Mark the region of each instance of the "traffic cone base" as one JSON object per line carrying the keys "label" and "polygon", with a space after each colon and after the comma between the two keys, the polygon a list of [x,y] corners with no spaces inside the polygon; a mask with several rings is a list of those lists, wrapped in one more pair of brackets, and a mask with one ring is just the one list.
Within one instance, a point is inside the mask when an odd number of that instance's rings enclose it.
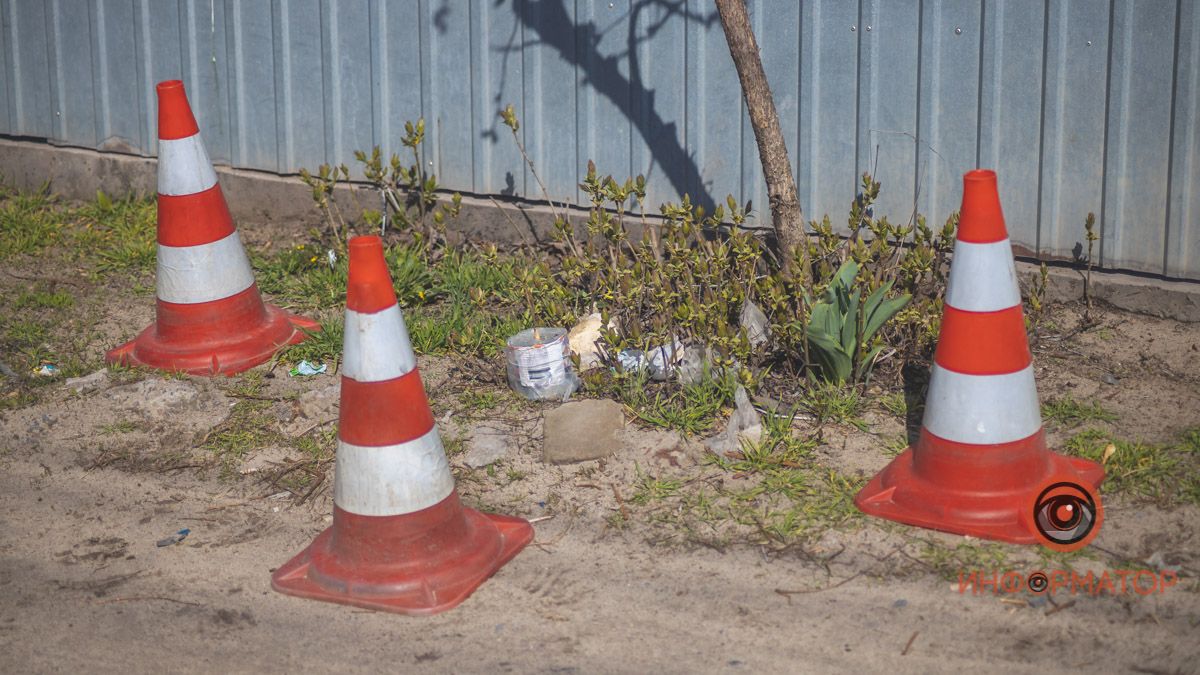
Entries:
{"label": "traffic cone base", "polygon": [[355,515],[335,506],[333,525],[319,535],[308,548],[276,571],[272,577],[272,587],[280,593],[301,597],[411,615],[428,615],[448,610],[463,602],[479,586],[521,551],[533,539],[533,527],[523,519],[479,512],[462,506],[454,491],[443,502],[418,512],[387,518]]}
{"label": "traffic cone base", "polygon": [[[1097,490],[1105,474],[1097,463],[1045,451],[1044,433],[1040,431],[1028,439],[982,451],[976,446],[936,439],[923,428],[917,445],[906,449],[864,487],[855,498],[855,505],[865,514],[929,529],[1021,544],[1040,543],[1028,521],[1033,502],[1041,488],[1054,476],[1069,476],[1086,487]],[[934,443],[939,448],[936,454],[929,451]]]}
{"label": "traffic cone base", "polygon": [[[106,353],[106,362],[130,367],[137,366],[196,375],[235,375],[267,361],[280,347],[299,343],[307,337],[305,333],[321,329],[318,322],[285,311],[273,305],[261,302],[256,286],[252,286],[228,302],[179,305],[163,309],[164,301],[159,301],[159,317],[178,317],[187,313],[192,318],[185,323],[160,320],[146,328],[134,339]],[[176,336],[185,332],[188,336],[183,342]],[[235,325],[242,330],[229,330]]]}

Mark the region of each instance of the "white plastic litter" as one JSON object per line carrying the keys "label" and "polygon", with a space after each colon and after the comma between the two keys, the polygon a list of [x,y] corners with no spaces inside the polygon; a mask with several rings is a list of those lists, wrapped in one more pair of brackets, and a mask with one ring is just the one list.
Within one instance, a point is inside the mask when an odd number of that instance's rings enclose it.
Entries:
{"label": "white plastic litter", "polygon": [[306,360],[303,360],[289,371],[292,377],[299,376],[311,376],[325,373],[327,370],[327,364],[313,364]]}
{"label": "white plastic litter", "polygon": [[646,352],[641,350],[631,349],[622,350],[617,356],[618,363],[623,371],[630,372],[641,370],[646,370],[651,380],[666,381],[674,371],[678,360],[676,354],[682,356],[683,344],[676,338],[673,343],[661,345]]}

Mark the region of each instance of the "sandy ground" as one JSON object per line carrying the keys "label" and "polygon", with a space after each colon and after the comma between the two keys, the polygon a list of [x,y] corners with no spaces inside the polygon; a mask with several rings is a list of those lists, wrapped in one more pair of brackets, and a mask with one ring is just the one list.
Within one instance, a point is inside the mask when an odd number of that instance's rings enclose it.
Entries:
{"label": "sandy ground", "polygon": [[[7,672],[393,671],[442,672],[953,672],[1200,672],[1200,599],[1195,574],[1200,567],[1200,510],[1112,500],[1090,565],[1099,571],[1159,554],[1183,566],[1181,583],[1161,594],[1057,598],[1057,606],[986,594],[960,594],[958,584],[920,558],[922,545],[980,547],[979,542],[864,519],[787,548],[740,540],[720,547],[673,537],[649,517],[656,507],[627,506],[632,516],[623,529],[611,526],[639,471],[686,478],[704,474],[697,443],[660,432],[629,430],[618,453],[605,461],[563,466],[542,465],[540,407],[468,415],[449,397],[434,397],[444,434],[467,434],[480,423],[512,429],[513,447],[503,467],[524,475],[509,482],[480,479],[453,458],[466,503],[539,520],[536,541],[455,610],[429,618],[411,618],[286,597],[269,589],[270,572],[302,549],[329,522],[330,495],[322,488],[304,503],[265,487],[255,474],[228,476],[187,466],[201,438],[224,420],[234,402],[223,380],[123,376],[82,394],[51,384],[36,405],[0,413],[0,667]],[[1039,344],[1034,353],[1042,394],[1101,401],[1121,419],[1100,427],[1120,430],[1121,437],[1165,444],[1200,421],[1199,330],[1196,326],[1102,310],[1099,328]],[[880,439],[904,431],[904,423],[876,410],[868,414],[869,432],[828,428],[819,456],[852,475],[870,476],[889,461]],[[116,303],[98,294],[78,311],[105,316],[94,337],[96,353],[149,321],[151,301]],[[464,375],[452,359],[420,358],[430,391],[447,391]],[[265,379],[267,396],[329,388],[335,377],[286,378]],[[1078,321],[1079,307],[1056,307],[1050,316],[1063,336]],[[284,460],[276,448],[247,456],[244,470]],[[186,526],[192,533],[179,545],[160,548],[154,542]],[[103,429],[120,420],[136,422],[137,429],[116,435]],[[279,428],[292,428],[306,418],[280,410]],[[1056,444],[1077,429],[1049,429]],[[5,278],[9,291],[23,282]]]}

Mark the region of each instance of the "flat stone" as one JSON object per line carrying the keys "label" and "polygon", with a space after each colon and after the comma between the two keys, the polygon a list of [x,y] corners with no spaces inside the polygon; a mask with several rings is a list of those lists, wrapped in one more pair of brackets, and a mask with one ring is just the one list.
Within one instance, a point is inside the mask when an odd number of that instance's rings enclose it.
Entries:
{"label": "flat stone", "polygon": [[629,426],[618,435],[624,452],[628,452],[630,456],[637,457],[640,463],[654,463],[664,469],[679,468],[694,466],[703,455],[703,448],[683,437],[679,432],[659,429],[641,429],[636,426]]}
{"label": "flat stone", "polygon": [[488,426],[479,426],[472,429],[468,441],[468,449],[464,456],[463,463],[472,468],[483,468],[503,458],[509,452],[509,434],[499,429]]}
{"label": "flat stone", "polygon": [[182,411],[192,410],[208,402],[213,397],[203,394],[192,382],[183,380],[149,378],[130,384],[111,388],[105,394],[114,407],[135,410],[145,419],[156,421],[164,420],[176,416]]}
{"label": "flat stone", "polygon": [[624,408],[614,401],[591,399],[567,403],[544,414],[544,436],[543,461],[556,464],[579,462],[602,458],[612,454],[622,445],[617,435],[625,426]]}
{"label": "flat stone", "polygon": [[739,325],[746,330],[747,338],[752,348],[757,348],[769,342],[771,337],[770,322],[764,312],[754,303],[747,298],[739,315]]}
{"label": "flat stone", "polygon": [[105,368],[84,376],[66,379],[64,385],[67,389],[81,394],[106,387],[109,383],[107,375],[109,371]]}
{"label": "flat stone", "polygon": [[248,475],[273,469],[286,464],[289,459],[291,449],[275,446],[269,446],[260,450],[254,451],[245,458],[241,465],[239,470],[242,475]]}
{"label": "flat stone", "polygon": [[209,381],[199,384],[190,380],[148,378],[138,382],[109,388],[98,396],[107,401],[112,420],[138,418],[147,425],[170,424],[173,431],[190,432],[209,428],[228,415],[234,401],[216,392]]}
{"label": "flat stone", "polygon": [[336,381],[323,387],[306,392],[298,397],[297,402],[300,414],[306,418],[313,420],[325,419],[336,415],[340,398],[340,382]]}
{"label": "flat stone", "polygon": [[764,432],[759,415],[752,404],[746,390],[740,384],[735,393],[735,402],[736,406],[725,431],[705,441],[705,446],[714,454],[723,455],[727,453],[740,452],[744,443],[756,446],[761,442]]}

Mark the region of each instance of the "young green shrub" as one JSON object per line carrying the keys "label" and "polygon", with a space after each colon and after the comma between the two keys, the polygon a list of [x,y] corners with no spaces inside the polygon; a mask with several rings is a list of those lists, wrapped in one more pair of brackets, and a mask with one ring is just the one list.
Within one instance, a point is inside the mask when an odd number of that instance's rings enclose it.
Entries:
{"label": "young green shrub", "polygon": [[821,300],[812,303],[807,330],[809,353],[820,377],[826,381],[840,384],[849,380],[856,381],[867,375],[884,345],[875,339],[878,330],[908,303],[912,296],[905,294],[890,298],[886,296],[894,284],[894,280],[887,281],[868,296],[865,301],[861,301],[862,289],[854,289],[854,283],[859,271],[857,263],[849,259],[837,272]]}
{"label": "young green shrub", "polygon": [[405,134],[400,142],[411,151],[412,164],[408,164],[394,153],[385,165],[380,146],[374,146],[369,154],[361,150],[355,151],[355,158],[362,166],[363,177],[380,196],[380,209],[364,208],[352,186],[349,191],[356,201],[357,217],[347,219],[337,201],[338,185],[351,183],[351,170],[344,164],[335,166],[324,164],[318,167],[315,174],[305,169],[300,170],[301,180],[312,189],[312,199],[324,217],[328,231],[328,245],[340,253],[345,253],[345,243],[352,235],[376,231],[385,235],[390,230],[415,241],[418,246],[434,251],[445,245],[445,227],[448,220],[457,217],[461,210],[461,195],[455,192],[445,202],[439,197],[437,177],[425,169],[420,156],[420,147],[424,141],[425,127],[423,118],[415,122],[405,121]]}

